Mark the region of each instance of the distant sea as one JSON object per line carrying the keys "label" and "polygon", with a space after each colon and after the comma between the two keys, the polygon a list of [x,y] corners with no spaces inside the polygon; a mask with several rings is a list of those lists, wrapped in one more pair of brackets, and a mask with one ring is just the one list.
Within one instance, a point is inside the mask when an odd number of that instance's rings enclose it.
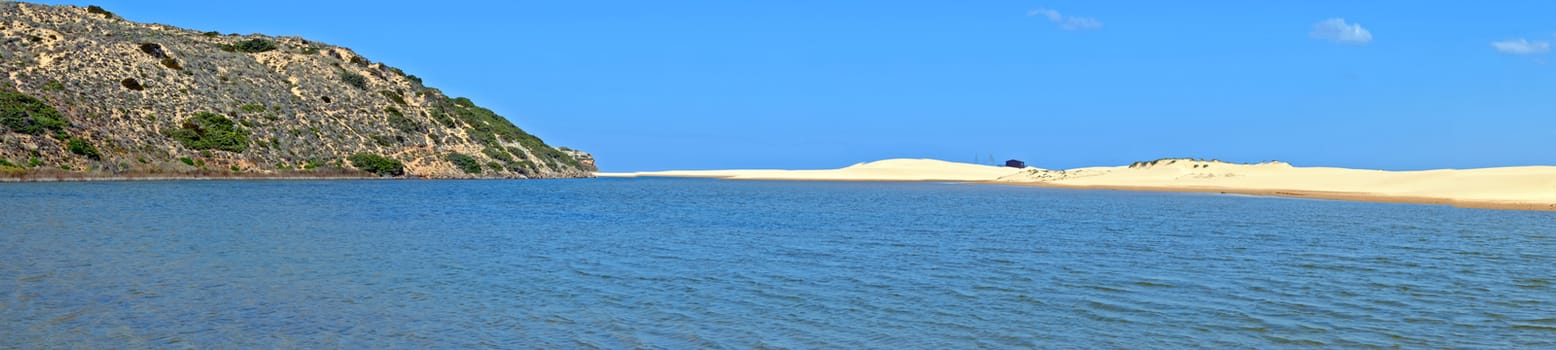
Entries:
{"label": "distant sea", "polygon": [[1556,348],[1556,213],[1198,194],[1095,191],[939,183],[759,182],[645,178],[527,181],[199,181],[0,184],[0,348],[1000,348],[1278,348],[1295,346],[1445,348]]}

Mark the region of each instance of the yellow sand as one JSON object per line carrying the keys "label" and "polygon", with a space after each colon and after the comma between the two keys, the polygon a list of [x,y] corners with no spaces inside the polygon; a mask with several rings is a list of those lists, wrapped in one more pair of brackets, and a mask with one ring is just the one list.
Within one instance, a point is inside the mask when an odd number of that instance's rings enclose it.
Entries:
{"label": "yellow sand", "polygon": [[861,163],[840,169],[818,170],[728,170],[672,171],[625,173],[595,173],[601,177],[691,177],[748,180],[801,180],[824,181],[952,181],[965,182],[988,181],[1019,173],[1022,169],[950,162],[928,159],[892,159],[873,162]]}
{"label": "yellow sand", "polygon": [[1390,171],[1316,167],[1295,167],[1285,163],[1238,164],[1180,159],[1167,159],[1137,166],[1084,168],[1061,171],[1029,170],[1015,175],[1002,177],[995,181],[1064,187],[1243,193],[1356,200],[1437,203],[1479,207],[1513,207],[1533,209],[1556,209],[1556,167],[1543,166],[1489,168],[1460,170]]}
{"label": "yellow sand", "polygon": [[1366,201],[1442,204],[1471,207],[1508,209],[1556,210],[1556,166],[1536,166],[1454,170],[1388,171],[1317,167],[1295,167],[1286,163],[1239,164],[1183,159],[1167,159],[1130,166],[1081,168],[1068,170],[1020,169],[922,159],[891,159],[830,170],[728,170],[651,172],[616,174],[600,173],[602,177],[642,176],[699,177],[747,180],[894,181],[947,181],[980,182],[1073,188],[1228,193]]}

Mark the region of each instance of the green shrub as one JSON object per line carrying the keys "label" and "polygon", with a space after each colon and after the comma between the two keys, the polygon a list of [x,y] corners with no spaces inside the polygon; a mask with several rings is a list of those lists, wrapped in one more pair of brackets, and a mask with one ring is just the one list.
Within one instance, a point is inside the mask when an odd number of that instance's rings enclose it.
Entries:
{"label": "green shrub", "polygon": [[440,124],[446,127],[450,127],[451,128],[456,126],[457,122],[446,113],[439,111],[431,114],[431,117]]}
{"label": "green shrub", "polygon": [[459,153],[452,153],[447,156],[447,160],[454,164],[467,174],[479,174],[483,171],[480,163],[472,157]]}
{"label": "green shrub", "polygon": [[399,110],[393,107],[387,107],[384,112],[389,113],[387,119],[391,127],[404,132],[413,133],[426,131],[426,129],[420,124],[403,115]]}
{"label": "green shrub", "polygon": [[121,81],[121,85],[127,89],[136,91],[140,91],[144,90],[144,86],[141,85],[136,79],[132,78],[126,78]]}
{"label": "green shrub", "polygon": [[383,176],[386,175],[399,176],[404,174],[404,167],[402,162],[374,154],[362,153],[351,155],[348,159],[353,166],[365,171]]}
{"label": "green shrub", "polygon": [[305,170],[310,170],[315,169],[321,166],[322,164],[317,160],[310,159],[304,164],[302,168]]}
{"label": "green shrub", "polygon": [[63,84],[56,80],[51,80],[42,86],[42,90],[56,92],[65,90]]}
{"label": "green shrub", "polygon": [[232,45],[231,44],[233,51],[248,53],[260,53],[275,50],[279,47],[272,41],[260,38],[246,40],[240,41]]}
{"label": "green shrub", "polygon": [[401,140],[399,140],[393,137],[387,137],[374,134],[376,135],[369,135],[369,138],[374,141],[374,143],[380,146],[387,147],[392,146]]}
{"label": "green shrub", "polygon": [[28,167],[37,167],[43,165],[44,163],[40,158],[36,157],[30,157],[28,163]]}
{"label": "green shrub", "polygon": [[347,71],[342,71],[340,74],[340,78],[348,85],[365,90],[367,89],[367,82],[365,77],[359,74]]}
{"label": "green shrub", "polygon": [[239,107],[240,110],[246,112],[256,112],[265,111],[265,106],[258,104],[246,104]]}
{"label": "green shrub", "polygon": [[503,142],[516,142],[539,158],[552,168],[561,168],[559,164],[577,168],[583,168],[576,159],[546,144],[539,138],[520,129],[504,118],[487,109],[477,106],[467,98],[460,97],[452,99],[434,99],[432,109],[449,114],[467,126],[466,133],[479,144],[491,147],[500,147]]}
{"label": "green shrub", "polygon": [[387,90],[383,90],[379,93],[384,96],[391,101],[397,104],[404,106],[408,105],[401,94],[393,91]]}
{"label": "green shrub", "polygon": [[240,172],[241,170],[241,168],[237,165],[233,165],[228,168],[233,172]]}
{"label": "green shrub", "polygon": [[249,132],[234,125],[233,121],[224,116],[207,112],[201,112],[183,123],[181,128],[168,131],[164,131],[165,135],[180,141],[187,148],[198,150],[208,150],[213,149],[239,153],[248,149],[250,141],[248,137]]}
{"label": "green shrub", "polygon": [[100,160],[100,153],[93,145],[86,141],[79,138],[72,138],[67,143],[68,150],[72,153],[84,156],[90,159],[96,160]]}
{"label": "green shrub", "polygon": [[500,148],[492,147],[487,147],[482,150],[482,153],[494,159],[502,161],[507,163],[511,163],[516,162],[512,155]]}
{"label": "green shrub", "polygon": [[115,14],[99,6],[95,5],[89,5],[87,8],[87,13],[98,14],[110,19],[116,18]]}
{"label": "green shrub", "polygon": [[202,33],[203,36],[210,37],[217,37],[221,36],[221,33],[217,31],[210,31]]}
{"label": "green shrub", "polygon": [[193,159],[186,157],[180,157],[178,160],[183,163],[190,166],[195,166],[195,162]]}
{"label": "green shrub", "polygon": [[21,167],[12,163],[5,159],[0,159],[0,167]]}
{"label": "green shrub", "polygon": [[165,52],[159,44],[153,43],[141,43],[138,47],[142,52],[147,54],[155,58],[163,58],[167,57]]}
{"label": "green shrub", "polygon": [[534,153],[551,168],[560,168],[559,163],[574,168],[583,169],[582,165],[574,158],[570,155],[550,147],[542,144],[539,149],[531,148]]}
{"label": "green shrub", "polygon": [[36,135],[42,134],[46,131],[60,131],[68,124],[63,116],[51,106],[42,101],[19,92],[7,90],[0,90],[0,124],[14,132]]}

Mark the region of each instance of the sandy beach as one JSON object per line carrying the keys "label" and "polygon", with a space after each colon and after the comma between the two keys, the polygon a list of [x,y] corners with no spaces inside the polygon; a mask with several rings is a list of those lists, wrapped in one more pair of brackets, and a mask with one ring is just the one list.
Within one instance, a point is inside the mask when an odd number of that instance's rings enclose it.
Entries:
{"label": "sandy beach", "polygon": [[989,181],[1021,173],[1021,169],[951,162],[929,159],[890,159],[872,162],[862,163],[838,169],[812,170],[706,170],[617,173],[595,173],[599,177],[681,177],[714,178],[741,180],[855,181],[943,181],[972,182]]}
{"label": "sandy beach", "polygon": [[597,173],[601,177],[692,177],[743,180],[860,181],[951,181],[1082,189],[1218,193],[1377,202],[1433,204],[1475,208],[1556,211],[1556,166],[1540,166],[1410,171],[1391,171],[1321,167],[1299,167],[1283,162],[1244,164],[1188,159],[1165,159],[1122,166],[1053,170],[1034,168],[1021,169],[923,159],[891,159],[826,170],[720,170],[619,173]]}

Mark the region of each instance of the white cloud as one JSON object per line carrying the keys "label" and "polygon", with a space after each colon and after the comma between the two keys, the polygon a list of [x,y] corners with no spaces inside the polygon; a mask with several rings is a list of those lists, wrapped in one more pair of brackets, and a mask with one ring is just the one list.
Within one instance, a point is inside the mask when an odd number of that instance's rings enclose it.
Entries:
{"label": "white cloud", "polygon": [[1550,51],[1551,47],[1551,43],[1547,41],[1532,41],[1521,38],[1492,42],[1491,46],[1500,53],[1516,55],[1525,55],[1542,54]]}
{"label": "white cloud", "polygon": [[1085,17],[1064,16],[1056,10],[1039,8],[1032,10],[1027,13],[1028,16],[1041,16],[1046,18],[1061,29],[1070,31],[1099,29],[1103,27],[1103,23],[1095,18]]}
{"label": "white cloud", "polygon": [[1311,38],[1326,40],[1338,43],[1351,44],[1366,44],[1372,42],[1372,34],[1365,28],[1358,24],[1348,23],[1342,18],[1333,18],[1316,23],[1313,30],[1310,34]]}

